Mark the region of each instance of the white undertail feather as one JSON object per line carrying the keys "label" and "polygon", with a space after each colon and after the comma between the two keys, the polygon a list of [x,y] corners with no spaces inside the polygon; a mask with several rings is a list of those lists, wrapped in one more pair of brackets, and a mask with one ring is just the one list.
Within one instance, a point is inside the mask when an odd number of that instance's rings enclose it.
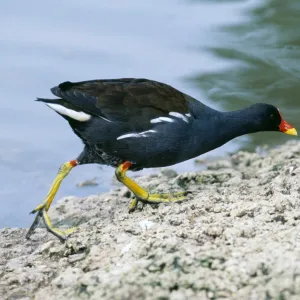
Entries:
{"label": "white undertail feather", "polygon": [[70,109],[58,104],[54,104],[46,103],[47,107],[48,106],[60,114],[63,115],[67,116],[75,120],[82,122],[88,121],[91,117],[92,116],[81,111],[77,111]]}

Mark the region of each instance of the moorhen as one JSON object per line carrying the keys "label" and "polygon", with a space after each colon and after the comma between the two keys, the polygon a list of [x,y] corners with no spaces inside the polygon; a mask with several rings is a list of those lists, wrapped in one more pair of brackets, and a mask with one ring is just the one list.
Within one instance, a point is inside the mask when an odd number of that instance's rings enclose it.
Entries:
{"label": "moorhen", "polygon": [[151,194],[125,175],[127,170],[137,171],[144,168],[165,167],[196,157],[204,153],[219,147],[234,138],[245,134],[263,131],[279,131],[292,135],[297,135],[296,129],[285,121],[276,107],[267,104],[259,103],[240,110],[228,112],[221,112],[211,108],[170,86],[159,82],[145,79],[124,78],[118,79],[93,80],[73,83],[64,82],[50,90],[58,99],[48,99],[38,98],[37,101],[43,102],[68,121],[73,131],[84,142],[84,149],[78,158],[62,164],[44,202],[35,208],[31,213],[38,213],[26,236],[28,239],[42,218],[47,230],[63,241],[74,229],[61,231],[53,227],[48,216],[47,212],[62,181],[74,166],[93,163],[109,165],[117,168],[115,172],[117,179],[136,195],[130,206],[130,211],[134,210],[139,201],[154,203],[179,201],[184,199],[185,193],[178,193],[174,195],[162,194]]}

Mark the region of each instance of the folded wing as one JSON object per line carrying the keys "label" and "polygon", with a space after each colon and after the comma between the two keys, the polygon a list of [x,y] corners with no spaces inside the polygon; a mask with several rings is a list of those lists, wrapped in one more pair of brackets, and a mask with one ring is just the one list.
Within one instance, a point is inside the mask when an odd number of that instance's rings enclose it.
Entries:
{"label": "folded wing", "polygon": [[123,78],[125,79],[99,80],[86,81],[74,83],[65,82],[51,89],[52,93],[70,103],[85,113],[105,119],[111,122],[125,125],[135,131],[146,130],[151,128],[151,123],[159,122],[159,118],[169,118],[171,112],[183,116],[189,113],[188,103],[186,97],[186,95],[168,85],[154,81],[142,79]]}

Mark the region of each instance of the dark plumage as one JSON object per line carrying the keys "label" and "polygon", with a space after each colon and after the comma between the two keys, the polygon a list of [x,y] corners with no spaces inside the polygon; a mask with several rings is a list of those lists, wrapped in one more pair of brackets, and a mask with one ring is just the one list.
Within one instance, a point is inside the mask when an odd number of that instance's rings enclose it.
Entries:
{"label": "dark plumage", "polygon": [[[54,100],[38,98],[38,101],[44,102],[68,121],[75,134],[80,137],[84,144],[84,150],[78,158],[62,165],[53,185],[44,203],[37,207],[33,212],[39,212],[37,219],[43,216],[48,229],[62,239],[62,234],[58,230],[53,228],[46,214],[61,181],[75,165],[92,163],[105,164],[117,167],[116,175],[118,179],[134,193],[137,199],[130,207],[134,209],[138,200],[155,203],[182,200],[182,197],[173,198],[166,195],[149,194],[130,179],[125,174],[128,169],[137,170],[144,168],[169,166],[193,158],[218,147],[240,135],[262,131],[280,131],[290,134],[297,135],[296,130],[283,119],[278,109],[271,105],[259,103],[234,112],[220,112],[209,107],[168,85],[158,82],[145,79],[137,79],[127,78],[123,79],[95,80],[74,83],[65,82],[51,89],[52,93],[59,98]],[[29,236],[36,225],[36,220],[27,236]]]}
{"label": "dark plumage", "polygon": [[[84,112],[93,116],[86,122],[81,122],[62,114],[68,121],[75,133],[81,138],[85,145],[85,149],[79,158],[79,164],[94,163],[101,163],[116,166],[121,162],[128,160],[133,163],[132,169],[168,166],[194,157],[216,148],[238,136],[259,131],[278,131],[281,120],[280,114],[275,107],[265,104],[257,104],[242,110],[226,113],[217,111],[168,85],[159,82],[143,79],[114,79],[110,80],[94,80],[75,83],[65,82],[51,89],[54,95],[61,98],[56,100],[38,99],[47,103],[56,103],[71,109]],[[121,135],[145,132],[150,130],[156,130],[144,134],[145,136],[130,137],[118,139]],[[170,118],[174,122],[162,121],[155,124],[150,121],[161,117]],[[168,115],[171,112],[179,113],[186,118],[187,122],[180,118]]]}

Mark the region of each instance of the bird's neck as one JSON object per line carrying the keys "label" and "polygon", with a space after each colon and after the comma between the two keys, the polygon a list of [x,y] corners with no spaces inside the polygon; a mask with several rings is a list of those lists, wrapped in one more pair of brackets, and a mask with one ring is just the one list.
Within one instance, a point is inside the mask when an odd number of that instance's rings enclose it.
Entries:
{"label": "bird's neck", "polygon": [[[223,112],[212,110],[206,112],[206,119],[200,118],[197,120],[194,128],[195,132],[195,137],[191,142],[191,149],[198,149],[193,155],[199,155],[214,149],[221,146],[231,140],[239,136],[250,133],[259,132],[259,126],[255,120],[256,119],[255,112],[252,112],[251,108],[247,108],[242,110],[230,112]],[[195,148],[192,144],[196,143]],[[206,138],[202,137],[209,136]]]}
{"label": "bird's neck", "polygon": [[256,122],[256,117],[255,113],[250,107],[241,110],[228,112],[220,112],[217,117],[218,121],[216,122],[215,133],[222,140],[226,142],[236,137],[241,136],[245,134],[254,133],[260,131],[259,123]]}

